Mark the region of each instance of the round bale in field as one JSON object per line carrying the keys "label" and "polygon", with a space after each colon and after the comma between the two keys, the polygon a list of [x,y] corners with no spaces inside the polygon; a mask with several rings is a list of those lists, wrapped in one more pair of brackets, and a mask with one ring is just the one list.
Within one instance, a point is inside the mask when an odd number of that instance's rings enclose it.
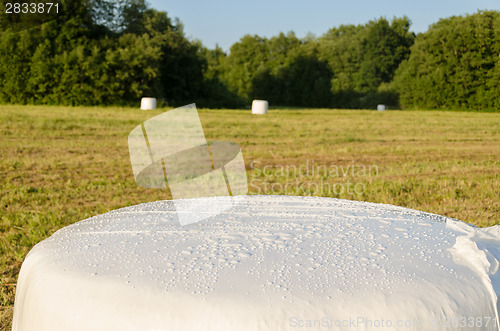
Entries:
{"label": "round bale in field", "polygon": [[141,110],[152,110],[156,109],[156,98],[149,97],[145,97],[141,99]]}
{"label": "round bale in field", "polygon": [[[448,325],[464,316],[475,316],[472,330],[497,330],[500,288],[500,227],[478,228],[454,219],[397,206],[320,197],[247,195],[235,197],[239,202],[230,209],[203,221],[184,226],[180,226],[174,200],[151,202],[119,209],[78,222],[61,229],[32,249],[23,263],[17,283],[12,331],[163,330],[257,330],[266,331],[287,330],[319,320],[334,325],[329,317],[342,321],[354,321],[359,329],[374,329],[383,322],[388,330],[449,330]],[[217,197],[177,200],[195,207],[190,214],[194,218],[226,206],[229,197]]]}
{"label": "round bale in field", "polygon": [[267,114],[268,110],[268,101],[264,100],[253,100],[252,105],[252,114],[258,114],[260,115]]}

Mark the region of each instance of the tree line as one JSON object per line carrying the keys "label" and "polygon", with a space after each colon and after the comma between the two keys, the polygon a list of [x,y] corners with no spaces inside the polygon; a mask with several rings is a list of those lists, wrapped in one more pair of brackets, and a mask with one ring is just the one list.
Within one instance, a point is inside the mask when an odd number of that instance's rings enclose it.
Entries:
{"label": "tree line", "polygon": [[416,35],[411,31],[408,17],[373,20],[363,25],[342,25],[331,29],[319,37],[299,38],[292,32],[269,38],[252,35],[245,35],[226,52],[220,48],[208,49],[198,42],[186,39],[181,22],[168,17],[167,13],[149,8],[143,0],[85,0],[79,1],[61,0],[61,13],[42,23],[7,21],[0,17],[0,103],[82,105],[135,105],[142,96],[154,96],[171,106],[194,102],[203,107],[222,108],[244,107],[254,98],[268,99],[271,105],[306,107],[372,108],[381,103],[397,108],[500,110],[500,12],[486,11],[470,15],[443,19],[430,27],[427,32]]}

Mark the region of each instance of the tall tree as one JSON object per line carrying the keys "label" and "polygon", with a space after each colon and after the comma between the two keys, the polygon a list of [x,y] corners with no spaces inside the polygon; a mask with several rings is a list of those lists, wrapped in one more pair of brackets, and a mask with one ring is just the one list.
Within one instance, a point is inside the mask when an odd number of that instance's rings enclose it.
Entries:
{"label": "tall tree", "polygon": [[331,84],[332,92],[334,96],[333,106],[352,108],[370,108],[376,105],[375,101],[391,104],[397,103],[392,94],[385,91],[379,91],[382,85],[391,81],[397,68],[402,61],[409,56],[409,51],[415,37],[413,33],[409,31],[410,23],[409,18],[403,17],[401,18],[393,18],[390,23],[384,18],[361,25],[344,25],[330,30],[317,41],[319,58],[328,62],[333,73]]}
{"label": "tall tree", "polygon": [[392,85],[399,92],[401,104],[406,108],[483,109],[500,110],[500,62],[497,57],[500,52],[500,13],[496,11],[481,11],[475,14],[444,19],[431,26],[428,31],[418,36],[414,45],[411,49],[411,54],[408,60],[402,63],[398,69]]}

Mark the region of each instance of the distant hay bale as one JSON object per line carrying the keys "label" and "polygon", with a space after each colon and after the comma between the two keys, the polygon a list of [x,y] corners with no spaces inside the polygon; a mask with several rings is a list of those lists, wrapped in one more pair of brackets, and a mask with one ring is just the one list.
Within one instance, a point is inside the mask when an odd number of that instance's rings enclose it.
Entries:
{"label": "distant hay bale", "polygon": [[252,105],[252,114],[261,114],[259,115],[267,114],[268,110],[268,101],[264,100],[253,100]]}
{"label": "distant hay bale", "polygon": [[383,104],[378,104],[377,106],[377,110],[380,111],[384,111],[386,110],[386,106]]}
{"label": "distant hay bale", "polygon": [[141,110],[152,110],[156,109],[156,98],[146,97],[145,97],[141,99]]}

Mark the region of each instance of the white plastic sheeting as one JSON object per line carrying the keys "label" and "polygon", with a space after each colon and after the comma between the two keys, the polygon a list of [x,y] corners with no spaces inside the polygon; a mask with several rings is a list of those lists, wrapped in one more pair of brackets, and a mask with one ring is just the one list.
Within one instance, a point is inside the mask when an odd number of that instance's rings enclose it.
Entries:
{"label": "white plastic sheeting", "polygon": [[157,104],[156,99],[157,98],[145,97],[141,99],[141,110],[152,110],[156,109]]}
{"label": "white plastic sheeting", "polygon": [[[395,206],[325,198],[277,196],[243,196],[239,205],[215,217],[183,227],[179,227],[173,201],[153,202],[120,209],[76,223],[60,230],[33,248],[24,262],[19,276],[15,301],[13,330],[256,330],[315,330],[348,328],[362,330],[384,325],[383,329],[449,330],[460,323],[475,323],[473,330],[497,330],[500,286],[500,226],[480,229],[449,218]],[[209,206],[217,205],[224,197],[197,199]]]}
{"label": "white plastic sheeting", "polygon": [[267,114],[268,110],[268,101],[262,100],[253,100],[252,105],[252,114],[258,114],[260,115]]}

